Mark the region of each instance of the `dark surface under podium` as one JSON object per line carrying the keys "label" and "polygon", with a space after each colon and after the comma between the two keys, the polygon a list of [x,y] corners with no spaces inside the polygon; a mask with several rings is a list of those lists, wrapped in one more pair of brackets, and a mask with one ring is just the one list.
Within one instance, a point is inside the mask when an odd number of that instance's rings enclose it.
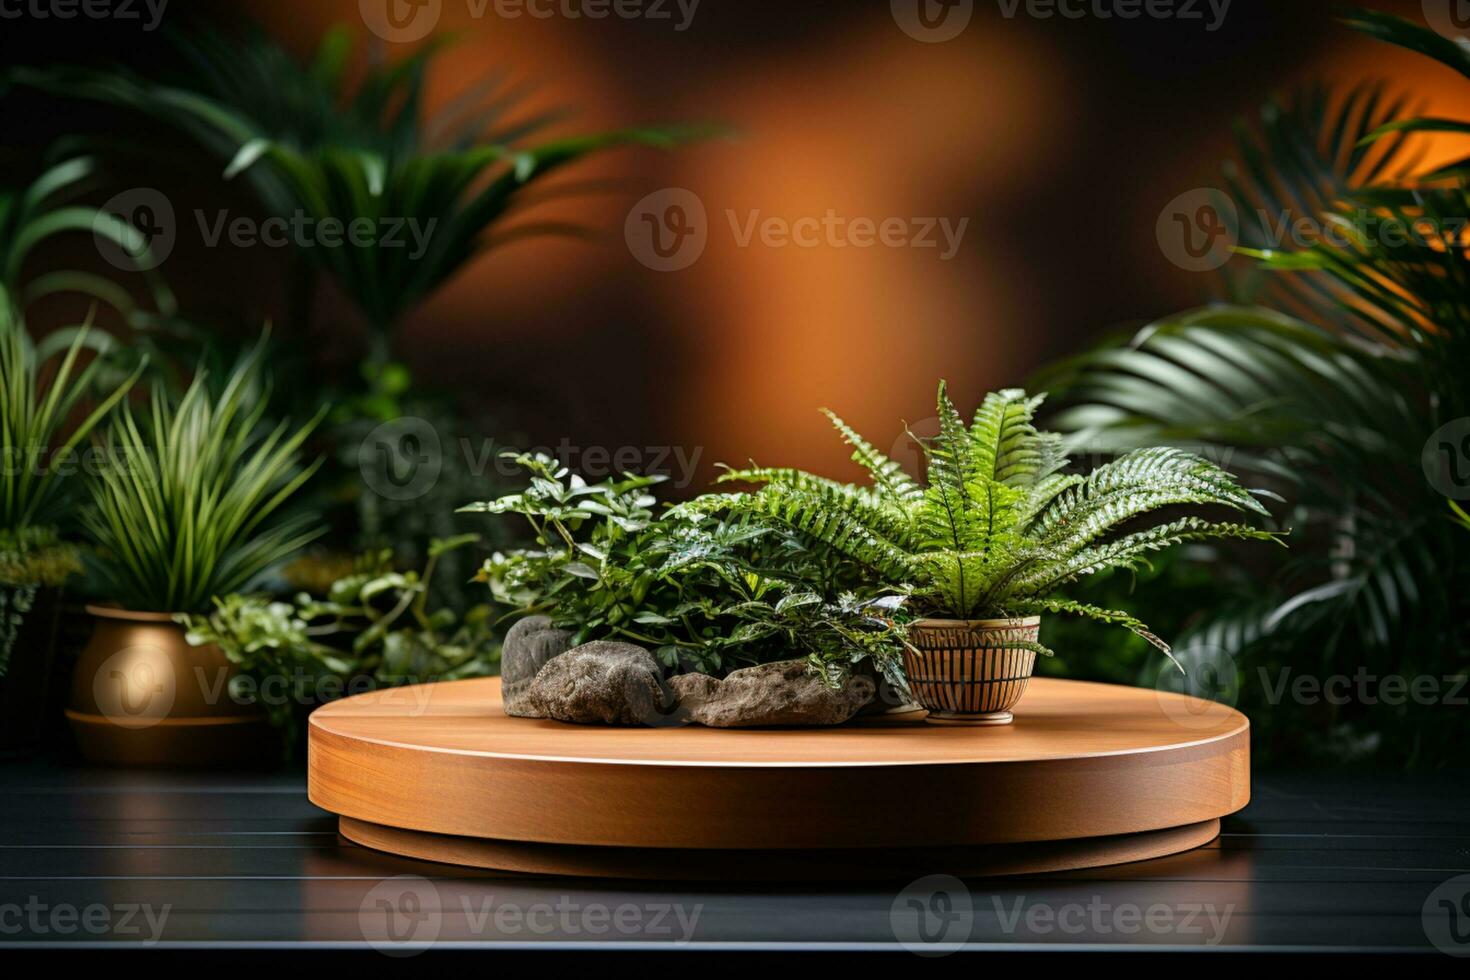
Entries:
{"label": "dark surface under podium", "polygon": [[[394,858],[340,839],[334,818],[308,803],[300,773],[167,773],[88,770],[32,763],[0,767],[0,946],[296,949],[349,947],[401,955],[430,950],[558,948],[651,950],[663,947],[781,951],[801,949],[905,951],[903,939],[923,953],[1026,950],[1424,952],[1440,956],[1426,931],[1426,902],[1445,881],[1470,872],[1470,787],[1462,774],[1362,776],[1292,773],[1257,776],[1251,806],[1225,821],[1222,836],[1206,848],[1173,857],[1103,869],[1023,878],[970,880],[962,890],[943,882],[842,885],[667,884],[515,877]],[[928,910],[929,941],[912,933],[916,907]]]}

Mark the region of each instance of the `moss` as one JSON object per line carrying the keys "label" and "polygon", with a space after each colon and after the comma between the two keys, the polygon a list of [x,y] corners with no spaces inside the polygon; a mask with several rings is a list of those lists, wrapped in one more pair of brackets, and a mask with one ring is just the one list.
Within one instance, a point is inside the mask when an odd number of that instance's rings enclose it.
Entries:
{"label": "moss", "polygon": [[28,587],[60,587],[72,576],[81,572],[82,567],[77,547],[60,540],[52,528],[21,528],[16,530],[0,531],[0,585]]}

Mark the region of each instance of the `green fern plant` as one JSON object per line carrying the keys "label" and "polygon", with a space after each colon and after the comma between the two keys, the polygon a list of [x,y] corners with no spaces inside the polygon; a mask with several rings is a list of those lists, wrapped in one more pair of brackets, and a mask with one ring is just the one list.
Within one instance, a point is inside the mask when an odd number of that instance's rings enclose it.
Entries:
{"label": "green fern plant", "polygon": [[762,484],[760,491],[709,498],[713,504],[787,526],[860,565],[882,582],[905,589],[915,615],[968,620],[1066,612],[1127,628],[1167,654],[1170,647],[1132,615],[1061,597],[1057,591],[1099,571],[1143,565],[1149,554],[1182,542],[1214,539],[1278,540],[1280,535],[1240,523],[1211,522],[1192,515],[1130,530],[1133,520],[1168,506],[1206,504],[1269,517],[1267,510],[1226,472],[1202,457],[1172,448],[1138,449],[1085,475],[1064,472],[1069,462],[1060,436],[1039,431],[1033,421],[1043,398],[1013,389],[987,395],[968,427],[941,382],[938,395],[939,435],[920,442],[927,462],[927,486],[918,483],[833,413],[826,413],[872,480],[868,488],[845,484],[795,469],[752,468],[727,472],[721,480]]}
{"label": "green fern plant", "polygon": [[311,515],[301,514],[277,519],[283,508],[316,470],[322,460],[303,467],[300,449],[317,422],[293,429],[288,421],[267,429],[264,417],[267,400],[259,391],[265,348],[264,339],[237,366],[217,396],[202,371],[176,403],[164,389],[155,388],[146,412],[118,411],[103,441],[104,463],[88,482],[93,507],[83,514],[83,523],[105,555],[99,573],[110,597],[133,609],[187,613],[207,611],[213,598],[241,590],[266,569],[281,562],[322,533]]}

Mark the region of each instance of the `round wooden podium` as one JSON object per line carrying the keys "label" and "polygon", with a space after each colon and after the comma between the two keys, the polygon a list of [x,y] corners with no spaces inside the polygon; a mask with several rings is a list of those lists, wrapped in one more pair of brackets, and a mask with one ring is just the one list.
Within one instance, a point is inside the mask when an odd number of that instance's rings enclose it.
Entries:
{"label": "round wooden podium", "polygon": [[1035,678],[1009,727],[976,729],[910,724],[810,729],[606,728],[506,717],[497,678],[384,690],[325,705],[310,716],[308,775],[309,799],[339,816],[342,835],[364,846],[414,858],[516,872],[633,878],[794,880],[906,878],[940,872],[963,876],[1016,874],[1090,867],[1172,854],[1204,844],[1218,835],[1219,820],[1249,800],[1249,726],[1245,716],[1223,705],[1154,690]]}

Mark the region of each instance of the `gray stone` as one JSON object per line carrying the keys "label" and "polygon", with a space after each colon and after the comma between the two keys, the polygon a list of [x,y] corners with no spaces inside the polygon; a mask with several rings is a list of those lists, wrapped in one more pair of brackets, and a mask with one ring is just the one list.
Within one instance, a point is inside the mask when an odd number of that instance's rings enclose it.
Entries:
{"label": "gray stone", "polygon": [[818,677],[809,671],[805,659],[764,664],[736,670],[722,680],[699,674],[688,674],[671,678],[670,685],[680,699],[680,713],[687,713],[690,720],[710,727],[725,728],[761,726],[817,726],[842,724],[855,715],[875,694],[875,685],[871,678],[853,674],[837,689],[830,688]]}
{"label": "gray stone", "polygon": [[572,723],[625,725],[660,724],[674,700],[663,683],[659,666],[650,652],[633,644],[611,641],[594,641],[574,648],[549,660],[539,671],[520,702],[524,717],[543,717]]}
{"label": "gray stone", "polygon": [[501,661],[502,695],[506,714],[526,718],[525,696],[537,674],[545,664],[571,647],[573,635],[570,631],[555,628],[549,616],[536,615],[523,618],[512,625],[503,643]]}

